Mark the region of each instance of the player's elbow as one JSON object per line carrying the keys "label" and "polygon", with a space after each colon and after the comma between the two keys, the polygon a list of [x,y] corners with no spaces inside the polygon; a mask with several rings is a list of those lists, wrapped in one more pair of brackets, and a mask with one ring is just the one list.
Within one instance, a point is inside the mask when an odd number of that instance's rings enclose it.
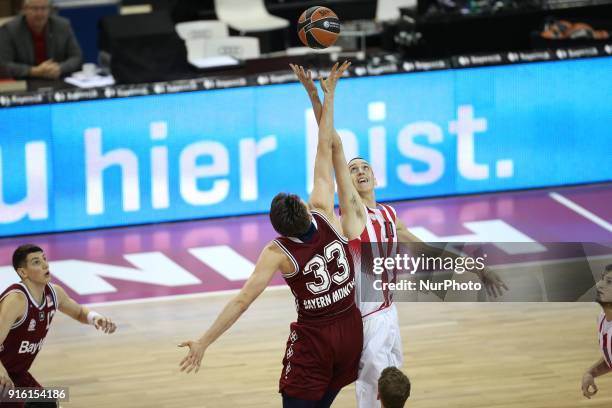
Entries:
{"label": "player's elbow", "polygon": [[241,294],[237,296],[235,300],[235,304],[240,313],[241,314],[245,312],[250,306],[252,303],[254,299],[252,296],[248,296],[247,294],[241,293]]}

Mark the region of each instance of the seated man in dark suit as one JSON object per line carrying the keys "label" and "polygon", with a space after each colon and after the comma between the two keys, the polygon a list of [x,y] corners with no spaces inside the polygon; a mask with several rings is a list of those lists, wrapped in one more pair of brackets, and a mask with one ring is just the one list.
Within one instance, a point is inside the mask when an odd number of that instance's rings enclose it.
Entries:
{"label": "seated man in dark suit", "polygon": [[68,20],[51,14],[50,0],[24,0],[23,7],[23,15],[18,16],[0,27],[0,76],[19,78],[40,78],[55,79],[78,70],[82,61],[82,53]]}

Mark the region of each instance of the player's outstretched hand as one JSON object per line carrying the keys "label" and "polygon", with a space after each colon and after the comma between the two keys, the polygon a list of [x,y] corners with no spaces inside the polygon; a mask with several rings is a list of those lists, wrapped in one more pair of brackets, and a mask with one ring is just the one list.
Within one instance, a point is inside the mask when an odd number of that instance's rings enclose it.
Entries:
{"label": "player's outstretched hand", "polygon": [[6,370],[4,368],[0,368],[0,396],[5,397],[7,396],[9,390],[13,389],[14,385]]}
{"label": "player's outstretched hand", "polygon": [[110,320],[112,319],[102,316],[97,316],[94,320],[94,327],[98,330],[100,330],[108,334],[115,332],[116,328],[116,327],[115,323]]}
{"label": "player's outstretched hand", "polygon": [[205,348],[203,344],[197,341],[186,341],[179,344],[178,347],[189,347],[190,350],[186,357],[183,359],[179,365],[181,368],[181,372],[186,371],[186,373],[189,373],[195,369],[195,374],[199,371],[204,354],[206,348]]}
{"label": "player's outstretched hand", "polygon": [[327,79],[321,78],[320,82],[323,90],[326,95],[334,92],[338,80],[348,68],[351,64],[351,62],[347,60],[342,63],[340,66],[339,63],[335,63]]}
{"label": "player's outstretched hand", "polygon": [[582,378],[582,392],[585,397],[589,399],[594,395],[597,393],[598,389],[595,383],[593,375],[588,372],[585,372]]}
{"label": "player's outstretched hand", "polygon": [[485,287],[488,296],[492,297],[503,296],[503,290],[508,291],[509,290],[504,281],[501,279],[497,273],[489,269],[485,269],[480,275],[481,280]]}
{"label": "player's outstretched hand", "polygon": [[318,97],[318,91],[314,82],[312,78],[312,72],[309,70],[306,71],[303,66],[294,64],[289,64],[291,68],[295,74],[306,90],[309,96],[314,97]]}

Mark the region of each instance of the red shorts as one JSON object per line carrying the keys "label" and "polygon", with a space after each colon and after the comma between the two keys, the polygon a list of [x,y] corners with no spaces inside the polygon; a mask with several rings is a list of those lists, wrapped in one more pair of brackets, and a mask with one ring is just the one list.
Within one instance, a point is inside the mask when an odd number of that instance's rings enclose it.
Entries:
{"label": "red shorts", "polygon": [[306,400],[320,400],[327,390],[339,390],[357,379],[358,369],[363,343],[363,326],[360,312],[355,306],[333,321],[325,324],[295,322],[290,325],[290,333],[283,362],[283,369],[279,383],[279,392],[291,397]]}
{"label": "red shorts", "polygon": [[[27,372],[21,373],[9,373],[9,376],[13,382],[15,387],[39,388],[43,388],[30,373],[26,371]],[[0,404],[0,408],[24,408],[24,402],[5,402]]]}

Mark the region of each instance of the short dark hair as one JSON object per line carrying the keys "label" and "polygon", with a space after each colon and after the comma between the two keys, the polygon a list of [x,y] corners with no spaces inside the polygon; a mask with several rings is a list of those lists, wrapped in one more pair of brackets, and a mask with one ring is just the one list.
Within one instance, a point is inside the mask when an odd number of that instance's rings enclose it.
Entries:
{"label": "short dark hair", "polygon": [[294,194],[279,193],[273,199],[271,204],[269,216],[273,228],[281,235],[295,237],[301,236],[307,232],[311,223],[310,214],[298,196]]}
{"label": "short dark hair", "polygon": [[27,258],[28,254],[38,252],[44,252],[39,246],[32,244],[25,244],[20,246],[13,252],[12,259],[12,264],[15,271],[19,268],[24,266]]}
{"label": "short dark hair", "polygon": [[396,367],[387,367],[382,372],[378,381],[378,391],[380,399],[385,408],[400,408],[404,407],[406,401],[410,395],[411,384],[407,376]]}

